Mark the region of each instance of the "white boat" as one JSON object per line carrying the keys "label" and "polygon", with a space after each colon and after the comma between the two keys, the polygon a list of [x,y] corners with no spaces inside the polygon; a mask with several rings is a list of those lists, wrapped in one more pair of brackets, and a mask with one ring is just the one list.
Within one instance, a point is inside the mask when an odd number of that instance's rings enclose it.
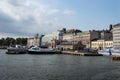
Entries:
{"label": "white boat", "polygon": [[108,47],[102,50],[98,50],[98,54],[109,55],[120,55],[120,50],[119,49],[115,49],[111,47]]}
{"label": "white boat", "polygon": [[7,52],[5,53],[10,54],[23,54],[27,52],[27,49],[24,47],[20,45],[14,45],[16,46],[11,46],[7,48]]}
{"label": "white boat", "polygon": [[54,54],[55,52],[52,48],[48,49],[50,48],[43,46],[41,47],[33,47],[29,49],[28,48],[28,53],[31,54]]}

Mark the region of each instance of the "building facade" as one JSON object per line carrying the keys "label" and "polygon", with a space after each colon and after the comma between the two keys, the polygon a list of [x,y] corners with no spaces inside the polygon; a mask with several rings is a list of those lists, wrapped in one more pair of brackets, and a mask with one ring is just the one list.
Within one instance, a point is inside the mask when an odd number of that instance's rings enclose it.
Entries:
{"label": "building facade", "polygon": [[111,31],[109,30],[103,30],[101,31],[100,32],[100,39],[107,41],[109,40],[113,40],[113,35]]}
{"label": "building facade", "polygon": [[67,30],[65,34],[63,34],[63,41],[67,41],[70,42],[74,41],[74,37],[76,33],[83,32],[81,30],[73,29],[69,29],[71,30]]}
{"label": "building facade", "polygon": [[56,47],[57,43],[62,40],[63,36],[62,38],[62,34],[61,31],[55,31],[57,32],[53,32],[49,34],[46,34],[42,39],[42,45],[45,45],[49,47]]}
{"label": "building facade", "polygon": [[74,48],[74,46],[72,42],[65,41],[64,40],[61,44],[62,49],[65,50],[73,50]]}
{"label": "building facade", "polygon": [[75,42],[79,42],[80,41],[84,46],[85,44],[85,48],[91,48],[91,41],[95,39],[98,39],[99,37],[99,31],[98,31],[92,30],[94,31],[86,31],[75,34],[74,37],[73,37]]}
{"label": "building facade", "polygon": [[33,46],[41,46],[41,40],[43,36],[44,35],[39,36],[39,34],[37,34],[32,38],[28,38],[27,43],[27,45],[28,47]]}
{"label": "building facade", "polygon": [[63,35],[63,41],[71,41],[69,42],[73,41],[73,37],[74,33],[67,33]]}
{"label": "building facade", "polygon": [[[113,47],[113,39],[112,28],[110,24],[109,30],[105,30],[97,31],[97,33],[91,32],[92,33],[91,37],[92,35],[91,40],[91,48],[96,49],[100,50],[98,49],[104,49],[106,47]],[[95,34],[97,36],[98,37],[94,38]]]}
{"label": "building facade", "polygon": [[95,40],[97,41],[92,41],[91,44],[91,48],[94,49],[101,50],[107,47],[113,47],[113,41],[109,41],[101,40]]}
{"label": "building facade", "polygon": [[117,49],[120,49],[120,22],[119,24],[113,25],[113,47]]}
{"label": "building facade", "polygon": [[74,41],[77,42],[81,41],[81,43],[87,47],[90,47],[90,32],[88,31],[84,32],[77,33],[74,37]]}

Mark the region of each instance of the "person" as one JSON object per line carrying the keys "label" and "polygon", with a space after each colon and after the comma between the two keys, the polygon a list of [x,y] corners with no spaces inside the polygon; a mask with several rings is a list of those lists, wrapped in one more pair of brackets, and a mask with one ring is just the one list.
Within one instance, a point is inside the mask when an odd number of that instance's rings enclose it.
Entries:
{"label": "person", "polygon": [[110,48],[109,51],[109,55],[112,55],[112,52]]}

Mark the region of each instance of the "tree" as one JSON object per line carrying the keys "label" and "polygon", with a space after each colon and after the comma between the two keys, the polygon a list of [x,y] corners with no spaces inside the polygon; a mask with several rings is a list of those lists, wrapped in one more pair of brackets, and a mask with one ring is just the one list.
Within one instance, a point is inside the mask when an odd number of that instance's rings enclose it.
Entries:
{"label": "tree", "polygon": [[27,43],[27,38],[17,38],[15,42],[17,43],[15,44],[26,45]]}
{"label": "tree", "polygon": [[15,45],[15,39],[14,38],[10,38],[10,45]]}
{"label": "tree", "polygon": [[8,38],[1,38],[0,41],[0,46],[8,46],[18,44],[22,45],[26,45],[27,43],[27,38],[19,38],[13,39],[15,38],[6,37]]}
{"label": "tree", "polygon": [[15,40],[16,44],[21,44],[22,43],[21,38],[16,38],[16,42]]}
{"label": "tree", "polygon": [[75,49],[79,50],[83,50],[85,48],[85,44],[84,46],[80,40],[75,46]]}
{"label": "tree", "polygon": [[0,38],[0,47],[2,44],[2,40]]}
{"label": "tree", "polygon": [[5,45],[8,46],[10,45],[10,38],[8,36],[5,40]]}
{"label": "tree", "polygon": [[27,45],[27,38],[23,38],[21,39],[22,43],[21,41],[22,45]]}
{"label": "tree", "polygon": [[6,42],[5,38],[2,38],[1,41],[1,46],[5,45],[6,43]]}

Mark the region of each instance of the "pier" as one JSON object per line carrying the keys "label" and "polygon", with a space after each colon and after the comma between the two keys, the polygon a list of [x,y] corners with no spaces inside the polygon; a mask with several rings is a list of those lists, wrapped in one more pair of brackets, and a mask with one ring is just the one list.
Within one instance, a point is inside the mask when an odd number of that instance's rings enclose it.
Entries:
{"label": "pier", "polygon": [[104,56],[101,54],[93,53],[81,52],[77,52],[67,51],[63,51],[60,53],[65,54],[78,56]]}

